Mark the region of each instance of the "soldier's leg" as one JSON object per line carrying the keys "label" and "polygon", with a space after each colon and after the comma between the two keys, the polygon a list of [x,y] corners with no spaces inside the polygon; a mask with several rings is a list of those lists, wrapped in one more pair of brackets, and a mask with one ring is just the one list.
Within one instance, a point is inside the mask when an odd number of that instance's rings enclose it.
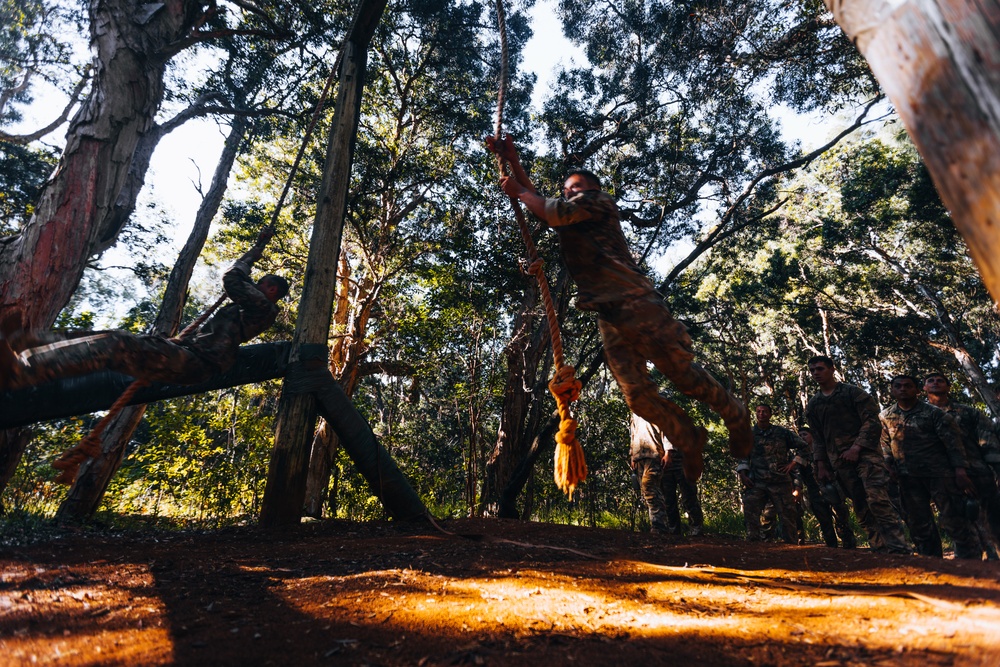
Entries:
{"label": "soldier's leg", "polygon": [[768,495],[761,514],[761,534],[764,540],[775,540],[779,538],[778,521],[778,511]]}
{"label": "soldier's leg", "polygon": [[888,495],[889,473],[880,453],[867,451],[862,453],[857,464],[858,473],[864,485],[868,509],[877,525],[885,549],[891,553],[908,554],[912,553],[908,546],[898,512],[893,505]]}
{"label": "soldier's leg", "polygon": [[683,462],[685,475],[690,479],[698,479],[703,469],[703,452],[707,434],[704,428],[696,426],[689,416],[677,405],[660,395],[657,387],[650,377],[646,365],[648,360],[635,350],[635,346],[624,336],[622,330],[602,315],[598,321],[605,349],[605,358],[632,412],[657,426],[672,444],[684,454]]}
{"label": "soldier's leg", "polygon": [[108,369],[110,361],[122,353],[122,342],[128,334],[114,331],[92,333],[84,336],[65,337],[52,335],[46,337],[50,342],[23,350],[17,356],[17,365],[13,374],[14,379],[10,388],[35,385],[61,378],[78,376]]}
{"label": "soldier's leg", "polygon": [[661,484],[662,478],[662,471],[661,462],[654,458],[645,458],[636,460],[636,469],[639,477],[641,491],[647,506],[652,532],[663,534],[667,533],[666,506]]}
{"label": "soldier's leg", "polygon": [[788,544],[795,544],[797,540],[798,526],[795,501],[792,495],[792,485],[788,483],[772,483],[767,485],[768,494],[774,507],[775,514],[781,519],[781,539]]}
{"label": "soldier's leg", "polygon": [[678,535],[682,533],[681,525],[681,521],[678,504],[678,484],[679,480],[683,479],[683,474],[676,470],[664,470],[662,477],[662,489],[665,500],[666,508],[666,521],[669,533]]}
{"label": "soldier's leg", "polygon": [[825,544],[829,547],[836,548],[837,544],[837,538],[833,521],[832,511],[830,505],[823,496],[818,483],[810,471],[807,469],[802,472],[802,478],[809,509],[816,518]]}
{"label": "soldier's leg", "polygon": [[643,356],[653,363],[655,367],[668,377],[679,391],[707,405],[721,416],[730,434],[730,451],[736,458],[746,457],[752,448],[753,440],[749,413],[744,404],[727,391],[719,382],[694,361],[691,340],[684,326],[675,320],[664,302],[657,296],[644,299],[636,299],[623,305],[616,325],[620,328],[628,327],[632,333],[632,342]]}
{"label": "soldier's leg", "polygon": [[751,487],[744,488],[742,492],[743,508],[747,539],[751,541],[759,541],[763,539],[761,520],[761,515],[767,498],[766,491],[763,485],[759,483]]}
{"label": "soldier's leg", "polygon": [[898,476],[901,499],[906,511],[907,518],[906,523],[917,553],[922,555],[942,558],[943,554],[941,541],[930,505],[932,498],[923,478],[917,478],[906,475]]}
{"label": "soldier's leg", "polygon": [[863,482],[858,474],[856,466],[843,463],[837,458],[834,467],[838,481],[847,498],[851,500],[855,514],[859,522],[864,529],[871,548],[877,550],[883,550],[885,546],[876,522],[868,507],[866,491]]}
{"label": "soldier's leg", "polygon": [[38,384],[65,377],[74,377],[104,370],[108,370],[151,381],[192,383],[204,379],[211,374],[202,361],[189,350],[158,336],[135,335],[118,330],[60,339],[19,353],[21,386]]}
{"label": "soldier's leg", "polygon": [[821,493],[828,504],[833,515],[837,533],[841,540],[842,547],[848,549],[854,549],[858,544],[854,533],[849,510],[846,503],[846,496],[838,480],[833,480],[821,487]]}
{"label": "soldier's leg", "polygon": [[964,508],[964,499],[953,478],[947,478],[931,478],[929,486],[930,494],[939,513],[942,530],[951,537],[954,545],[955,557],[959,559],[967,559],[982,560],[982,549],[970,523],[965,515]]}
{"label": "soldier's leg", "polygon": [[680,492],[682,504],[689,517],[689,534],[693,536],[699,535],[703,532],[704,520],[703,513],[698,496],[697,484],[689,481],[681,477],[678,482],[678,487]]}
{"label": "soldier's leg", "polygon": [[971,478],[976,486],[982,519],[988,529],[989,539],[995,549],[1000,548],[1000,492],[993,477],[985,475],[975,475]]}

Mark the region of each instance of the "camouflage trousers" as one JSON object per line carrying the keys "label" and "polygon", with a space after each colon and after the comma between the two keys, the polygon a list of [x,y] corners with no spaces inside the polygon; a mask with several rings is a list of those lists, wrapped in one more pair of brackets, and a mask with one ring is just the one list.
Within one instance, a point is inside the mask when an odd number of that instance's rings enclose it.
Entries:
{"label": "camouflage trousers", "polygon": [[980,514],[978,531],[983,548],[987,551],[1000,552],[1000,491],[993,475],[975,474],[970,473],[969,476],[975,486],[980,507]]}
{"label": "camouflage trousers", "polygon": [[891,503],[888,491],[889,481],[889,472],[880,454],[876,452],[863,450],[858,461],[852,464],[837,457],[834,462],[834,468],[838,481],[852,502],[859,521],[866,530],[871,548],[875,551],[910,554],[898,513]]}
{"label": "camouflage trousers", "polygon": [[838,493],[824,495],[811,469],[805,468],[799,471],[805,491],[809,509],[817,519],[825,545],[835,548],[838,544],[837,539],[839,535],[843,548],[852,549],[856,547],[856,540],[850,522],[849,511],[842,497]]}
{"label": "camouflage trousers", "polygon": [[793,486],[790,481],[775,482],[767,481],[754,481],[753,485],[742,488],[742,495],[744,518],[748,540],[758,541],[763,539],[761,517],[766,505],[770,500],[781,522],[781,537],[787,543],[794,544],[797,537],[798,514],[795,500],[792,494]]}
{"label": "camouflage trousers", "polygon": [[900,492],[907,514],[907,524],[918,555],[942,557],[942,544],[931,506],[932,501],[939,510],[941,528],[953,539],[956,559],[980,559],[982,553],[969,523],[964,514],[964,499],[954,480],[947,477],[917,477],[909,475],[900,475]]}
{"label": "camouflage trousers", "polygon": [[642,458],[635,461],[636,471],[639,481],[641,494],[647,506],[652,531],[658,533],[668,533],[667,505],[662,487],[662,463],[660,459],[654,458]]}
{"label": "camouflage trousers", "polygon": [[697,484],[686,479],[681,469],[674,467],[663,470],[661,487],[665,498],[668,530],[672,534],[681,534],[682,530],[678,499],[679,495],[680,503],[688,516],[690,529],[695,533],[699,533],[704,523],[704,518],[698,495]]}
{"label": "camouflage trousers", "polygon": [[[748,456],[753,443],[749,414],[745,406],[699,365],[693,361],[692,342],[684,326],[675,320],[660,295],[655,295],[607,305],[600,311],[598,323],[604,344],[606,360],[625,397],[631,411],[659,427],[670,442],[684,453],[686,474],[694,480],[700,475],[705,434],[679,406],[660,395],[658,387],[651,378],[646,365],[650,362],[673,383],[680,392],[707,405],[722,417],[729,431],[731,452],[738,458]],[[695,468],[699,475],[690,475]]]}
{"label": "camouflage trousers", "polygon": [[189,348],[159,336],[137,335],[119,331],[109,331],[61,339],[22,351],[18,355],[19,366],[15,369],[13,387],[34,385],[58,379],[107,370],[150,381],[183,384],[194,384],[205,380],[218,371]]}

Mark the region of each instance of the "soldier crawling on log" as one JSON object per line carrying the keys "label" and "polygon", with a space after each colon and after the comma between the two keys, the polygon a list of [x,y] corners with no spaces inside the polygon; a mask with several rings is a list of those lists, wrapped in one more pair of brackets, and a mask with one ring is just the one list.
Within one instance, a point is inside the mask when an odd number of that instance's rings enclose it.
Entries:
{"label": "soldier crawling on log", "polygon": [[693,482],[701,476],[707,431],[697,425],[678,405],[660,395],[646,368],[647,360],[670,379],[679,391],[708,405],[722,417],[728,429],[730,449],[734,456],[745,457],[753,445],[749,414],[745,406],[694,361],[691,340],[683,324],[675,320],[665,302],[635,262],[621,229],[619,209],[612,198],[602,191],[598,176],[582,170],[571,173],[564,183],[563,198],[546,198],[539,195],[519,160],[518,152],[509,136],[502,140],[486,137],[487,147],[510,164],[513,176],[501,178],[501,187],[508,196],[519,199],[533,214],[557,232],[563,260],[578,289],[576,308],[597,312],[599,329],[603,340],[606,360],[632,412],[657,426],[675,447],[683,452],[684,475]]}
{"label": "soldier crawling on log", "polygon": [[235,363],[239,346],[255,337],[273,324],[281,308],[276,303],[287,294],[289,286],[284,278],[269,273],[255,283],[250,280],[251,267],[260,258],[272,232],[265,230],[258,236],[257,243],[228,269],[223,278],[224,291],[231,301],[200,326],[175,338],[152,335],[137,335],[121,331],[96,332],[82,336],[53,333],[12,332],[7,338],[0,337],[0,390],[12,390],[57,379],[82,375],[104,370],[115,371],[144,381],[180,384],[196,384],[227,370]]}

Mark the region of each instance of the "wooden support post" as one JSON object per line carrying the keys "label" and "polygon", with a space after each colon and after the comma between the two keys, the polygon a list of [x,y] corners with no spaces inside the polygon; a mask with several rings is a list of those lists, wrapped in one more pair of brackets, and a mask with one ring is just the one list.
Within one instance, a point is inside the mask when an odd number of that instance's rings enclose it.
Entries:
{"label": "wooden support post", "polygon": [[[290,362],[310,367],[316,364],[328,365],[327,355],[302,354],[302,345],[326,345],[328,340],[338,261],[354,147],[365,77],[368,46],[388,0],[362,0],[344,45],[335,113],[329,139],[323,178],[317,198],[318,202]],[[316,421],[316,401],[311,393],[291,393],[286,383],[280,401],[275,438],[262,505],[260,525],[270,528],[298,523],[301,517],[311,443]]]}
{"label": "wooden support post", "polygon": [[1000,1],[990,0],[824,0],[840,26],[859,49],[895,107],[928,168],[941,197],[962,234],[994,300],[1000,300]]}

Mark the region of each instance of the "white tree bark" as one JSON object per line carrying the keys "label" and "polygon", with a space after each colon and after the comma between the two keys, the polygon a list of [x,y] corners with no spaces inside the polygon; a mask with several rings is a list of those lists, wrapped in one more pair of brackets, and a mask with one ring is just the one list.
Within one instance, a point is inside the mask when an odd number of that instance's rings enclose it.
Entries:
{"label": "white tree bark", "polygon": [[1000,2],[992,0],[824,0],[840,26],[860,50],[889,97],[927,165],[939,193],[964,238],[994,300],[1000,300],[1000,96]]}

